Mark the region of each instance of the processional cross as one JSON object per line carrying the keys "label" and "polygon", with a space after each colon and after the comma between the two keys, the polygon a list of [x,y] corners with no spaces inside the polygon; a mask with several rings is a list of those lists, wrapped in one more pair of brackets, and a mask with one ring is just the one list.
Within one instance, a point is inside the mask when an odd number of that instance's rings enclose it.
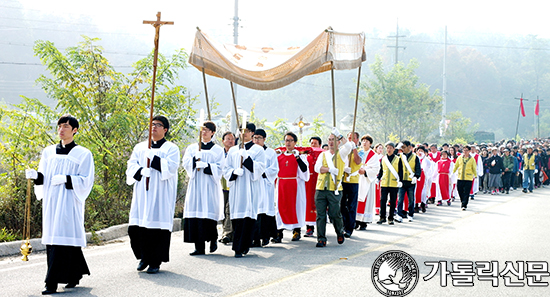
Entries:
{"label": "processional cross", "polygon": [[301,116],[291,125],[297,126],[299,127],[300,141],[303,141],[302,136],[303,132],[303,128],[306,126],[308,126],[312,123],[306,122],[304,122],[304,120],[303,115],[299,115]]}
{"label": "processional cross", "polygon": [[[156,21],[148,21],[144,20],[142,24],[152,24],[155,28],[155,35],[154,44],[155,46],[153,64],[153,74],[151,100],[150,110],[149,127],[148,146],[149,150],[151,148],[152,128],[152,121],[153,115],[154,101],[156,78],[157,62],[158,58],[159,38],[160,27],[163,25],[172,25],[175,23],[171,21],[161,21],[161,12],[156,13],[157,19]],[[150,189],[149,188],[149,177],[146,177],[146,190]],[[147,168],[151,167],[150,166],[150,161],[151,160],[147,159]]]}

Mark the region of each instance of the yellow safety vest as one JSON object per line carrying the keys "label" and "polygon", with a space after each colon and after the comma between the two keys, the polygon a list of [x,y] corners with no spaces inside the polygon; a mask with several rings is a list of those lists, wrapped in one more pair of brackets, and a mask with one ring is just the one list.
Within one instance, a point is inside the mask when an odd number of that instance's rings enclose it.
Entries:
{"label": "yellow safety vest", "polygon": [[[382,180],[381,178],[380,186],[383,187],[397,187],[397,179],[389,169],[386,164],[387,163],[383,160],[382,159],[381,163],[383,171]],[[397,173],[398,172],[399,156],[397,155],[396,154],[391,163],[391,164]]]}
{"label": "yellow safety vest", "polygon": [[531,154],[531,158],[528,158],[528,154],[524,154],[523,158],[524,160],[524,169],[527,170],[535,170],[535,153]]}
{"label": "yellow safety vest", "polygon": [[[413,153],[412,152],[410,156],[407,160],[410,166],[411,170],[415,171],[416,159],[416,155]],[[411,172],[409,172],[407,167],[404,163],[403,165],[403,180],[406,181],[411,181],[412,179],[410,178]],[[403,153],[399,155],[399,157],[400,159],[402,154],[403,155],[405,156],[406,159],[406,155]],[[412,172],[413,177],[414,176],[414,172]]]}
{"label": "yellow safety vest", "polygon": [[[353,173],[357,171],[361,168],[362,164],[362,162],[359,163],[361,164],[356,164],[354,160],[354,155],[353,151],[352,151],[349,156],[349,164],[351,169],[351,173]],[[354,175],[349,178],[349,181],[347,181],[347,177],[351,174],[345,173],[344,172],[344,177],[343,182],[347,183],[351,183],[358,184],[359,182],[359,174]]]}
{"label": "yellow safety vest", "polygon": [[[340,182],[343,176],[345,164],[341,159],[337,150],[333,157],[333,163],[336,169],[337,168],[339,172],[336,178],[336,185],[334,182],[330,172],[326,173],[319,173],[317,178],[316,189],[319,190],[326,190],[335,191],[338,184],[338,191],[343,190]],[[323,152],[320,157],[322,156],[322,167],[328,167],[328,164],[326,160],[326,156],[330,153],[328,152]]]}

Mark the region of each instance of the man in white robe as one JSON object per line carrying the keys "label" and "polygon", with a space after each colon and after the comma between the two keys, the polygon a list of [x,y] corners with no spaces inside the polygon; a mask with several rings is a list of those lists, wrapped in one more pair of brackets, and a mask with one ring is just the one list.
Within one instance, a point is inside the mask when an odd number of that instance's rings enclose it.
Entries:
{"label": "man in white robe", "polygon": [[472,184],[472,188],[470,192],[470,199],[474,201],[474,195],[476,195],[479,190],[479,181],[480,179],[483,175],[483,164],[481,155],[479,153],[479,148],[476,146],[472,146],[472,152],[471,154],[475,161],[476,161],[477,175],[474,179]]}
{"label": "man in white robe", "polygon": [[278,155],[277,158],[279,168],[276,194],[277,214],[277,227],[279,230],[278,235],[274,242],[281,243],[283,236],[283,230],[285,229],[293,231],[292,241],[298,241],[301,237],[301,228],[305,226],[306,208],[306,193],[305,184],[310,178],[307,157],[305,154],[300,155],[298,151],[294,149],[298,138],[294,133],[289,132],[284,135],[286,151]]}
{"label": "man in white robe", "polygon": [[264,148],[265,156],[265,171],[262,175],[262,194],[260,197],[258,215],[253,234],[253,243],[252,247],[258,247],[267,245],[270,238],[277,238],[277,225],[275,217],[276,212],[275,205],[275,182],[279,170],[276,152],[272,148],[268,148],[265,144],[265,142],[267,135],[264,129],[257,129],[253,138],[254,143]]}
{"label": "man in white robe", "polygon": [[375,182],[380,169],[380,162],[375,153],[371,148],[373,141],[372,137],[369,135],[364,135],[361,139],[362,150],[359,153],[362,160],[362,165],[359,171],[359,179],[358,202],[356,221],[356,227],[360,230],[366,230],[367,224],[373,222],[375,208],[376,192],[376,184]]}
{"label": "man in white robe", "polygon": [[86,246],[86,238],[84,226],[84,203],[92,189],[94,180],[94,163],[92,153],[87,149],[75,144],[74,137],[79,127],[78,120],[70,115],[64,115],[59,119],[57,124],[60,143],[56,145],[51,145],[44,149],[40,161],[38,171],[31,169],[26,170],[26,178],[34,180],[36,198],[43,201],[42,244],[46,245],[47,263],[46,288],[41,294],[45,295],[55,293],[59,283],[67,283],[66,288],[73,288],[77,285],[84,274],[90,274],[88,267],[83,255],[81,248]]}
{"label": "man in white robe", "polygon": [[129,227],[128,232],[132,249],[137,260],[141,260],[136,270],[141,271],[148,267],[147,273],[154,274],[158,272],[161,262],[169,262],[170,239],[172,230],[176,199],[178,176],[178,169],[180,162],[180,150],[176,145],[164,138],[169,129],[169,122],[165,116],[155,116],[152,121],[152,142],[150,150],[146,140],[136,145],[127,164],[126,177],[127,185],[133,185],[133,193],[129,218]]}
{"label": "man in white robe", "polygon": [[199,150],[199,144],[193,144],[188,147],[185,152],[182,163],[189,177],[189,181],[186,194],[184,209],[184,242],[191,242],[195,244],[195,251],[189,255],[205,255],[205,242],[210,241],[210,253],[217,251],[217,222],[223,219],[224,215],[224,203],[221,183],[220,183],[225,155],[223,149],[219,145],[212,143],[212,138],[216,131],[216,125],[210,121],[206,121],[201,128],[201,147]]}
{"label": "man in white robe", "polygon": [[418,147],[416,152],[421,164],[422,174],[421,179],[417,182],[417,186],[415,190],[416,203],[418,203],[418,196],[420,196],[420,207],[419,211],[426,212],[426,207],[428,198],[428,194],[431,189],[430,188],[432,184],[433,166],[434,168],[433,162],[426,156],[427,150],[425,146],[422,145]]}
{"label": "man in white robe", "polygon": [[235,146],[230,149],[227,156],[224,171],[224,176],[228,182],[229,189],[229,195],[230,213],[233,230],[233,240],[232,249],[234,250],[236,258],[240,258],[248,253],[252,240],[252,233],[258,213],[262,191],[261,179],[265,169],[265,153],[263,148],[253,143],[252,138],[256,129],[254,123],[247,123],[242,136],[244,144],[242,149],[240,146]]}

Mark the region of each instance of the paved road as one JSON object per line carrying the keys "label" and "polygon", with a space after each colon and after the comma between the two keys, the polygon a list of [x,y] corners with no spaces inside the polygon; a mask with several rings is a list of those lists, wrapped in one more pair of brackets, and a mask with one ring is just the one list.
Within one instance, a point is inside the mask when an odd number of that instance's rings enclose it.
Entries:
{"label": "paved road", "polygon": [[[425,265],[424,261],[447,261],[450,268],[450,261],[499,261],[499,270],[503,269],[506,261],[550,261],[550,235],[548,224],[550,205],[550,189],[540,189],[531,194],[524,194],[516,190],[509,195],[478,195],[465,212],[460,210],[460,204],[438,207],[430,205],[426,214],[416,214],[415,221],[394,225],[369,225],[368,231],[357,231],[342,245],[338,245],[332,227],[328,225],[329,244],[324,248],[315,248],[315,238],[304,238],[297,242],[290,242],[290,232],[286,233],[282,244],[271,244],[264,248],[252,249],[249,255],[241,259],[234,258],[230,246],[221,245],[216,253],[194,257],[188,255],[194,249],[192,244],[182,244],[182,232],[177,232],[172,235],[171,262],[161,265],[161,274],[151,275],[135,271],[138,262],[133,257],[127,237],[102,246],[92,246],[83,250],[92,274],[84,277],[80,286],[74,289],[59,289],[63,296],[338,296],[382,296],[375,288],[371,281],[371,267],[378,256],[387,250],[399,250],[407,252],[416,260],[420,269],[420,279],[416,287],[408,296],[550,296],[550,287],[527,287],[513,288],[505,287],[503,277],[499,278],[498,287],[493,288],[489,282],[474,279],[474,287],[454,287],[449,277],[447,287],[441,287],[439,274],[427,282],[421,279],[430,273],[431,267]],[[30,262],[23,262],[16,258],[0,258],[0,296],[31,296],[40,295],[46,270],[45,254],[32,254]],[[543,277],[543,281],[550,282],[550,277]]]}

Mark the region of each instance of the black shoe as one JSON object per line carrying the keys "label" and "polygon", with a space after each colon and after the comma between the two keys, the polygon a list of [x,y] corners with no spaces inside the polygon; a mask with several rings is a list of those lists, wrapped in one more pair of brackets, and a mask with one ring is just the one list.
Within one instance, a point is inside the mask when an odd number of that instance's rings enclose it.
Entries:
{"label": "black shoe", "polygon": [[527,189],[525,187],[522,192],[525,193],[527,193]]}
{"label": "black shoe", "polygon": [[361,231],[365,231],[367,228],[367,223],[362,223],[359,229]]}
{"label": "black shoe", "polygon": [[210,250],[209,248],[210,253],[214,253],[217,250],[218,246],[216,241],[214,240],[213,239],[210,243]]}
{"label": "black shoe", "polygon": [[278,237],[271,239],[271,242],[274,243],[281,243],[282,241],[282,239]]}
{"label": "black shoe", "polygon": [[76,282],[70,282],[64,287],[67,288],[74,288],[80,283]]}
{"label": "black shoe", "polygon": [[300,232],[293,231],[295,232],[293,232],[293,236],[291,240],[292,241],[296,241],[300,240],[301,236]]}
{"label": "black shoe", "polygon": [[422,202],[421,205],[421,209],[422,213],[425,213],[426,211],[426,204]]}
{"label": "black shoe", "polygon": [[242,258],[243,256],[243,254],[238,252],[235,252],[235,253],[234,257],[237,258]]}
{"label": "black shoe", "polygon": [[382,224],[386,222],[386,219],[385,218],[381,218],[378,222],[377,220],[377,224]]}
{"label": "black shoe", "polygon": [[161,267],[149,267],[146,272],[149,274],[155,274],[159,272],[160,268]]}
{"label": "black shoe", "polygon": [[262,239],[262,246],[265,246],[269,244],[269,239],[268,238],[266,239]]}
{"label": "black shoe", "polygon": [[393,220],[389,220],[388,223],[390,225],[394,225],[394,221]]}
{"label": "black shoe", "polygon": [[344,233],[342,233],[337,236],[337,240],[338,244],[343,244],[345,240],[345,238]]}
{"label": "black shoe", "polygon": [[319,240],[316,245],[316,247],[325,247],[326,245],[326,241]]}
{"label": "black shoe", "polygon": [[255,240],[250,247],[261,247],[261,242],[259,240]]}
{"label": "black shoe", "polygon": [[193,252],[189,254],[192,256],[201,255],[205,255],[205,251],[200,251],[196,250]]}
{"label": "black shoe", "polygon": [[506,194],[509,194],[509,190],[506,190]]}
{"label": "black shoe", "polygon": [[226,236],[224,237],[222,237],[219,241],[219,242],[224,244],[226,245],[232,242],[232,239]]}
{"label": "black shoe", "polygon": [[343,234],[345,238],[350,238],[351,237],[351,233],[350,233],[346,231],[343,233]]}
{"label": "black shoe", "polygon": [[42,295],[49,295],[57,293],[56,290],[46,288],[43,292],[42,290]]}
{"label": "black shoe", "polygon": [[138,272],[139,271],[143,271],[146,267],[147,269],[148,264],[142,261],[141,260],[137,267]]}
{"label": "black shoe", "polygon": [[48,295],[58,293],[56,292],[57,288],[57,284],[53,285],[46,285],[45,289],[46,290],[42,291],[42,295]]}

